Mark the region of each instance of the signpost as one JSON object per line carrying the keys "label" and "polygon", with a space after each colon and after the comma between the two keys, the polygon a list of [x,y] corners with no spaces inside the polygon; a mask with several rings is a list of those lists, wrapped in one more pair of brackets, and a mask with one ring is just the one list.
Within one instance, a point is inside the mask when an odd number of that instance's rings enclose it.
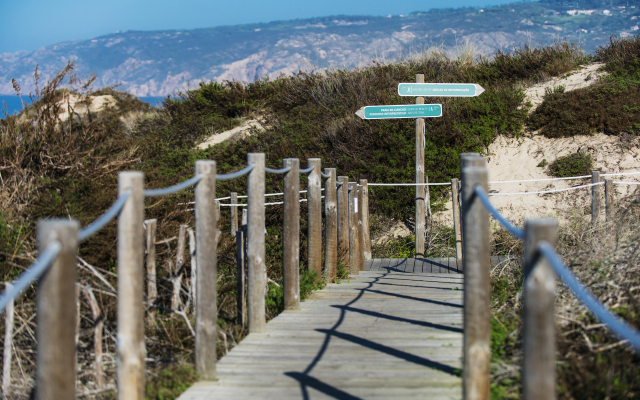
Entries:
{"label": "signpost", "polygon": [[402,105],[380,106],[368,106],[360,108],[356,113],[361,119],[385,119],[408,118],[417,118],[442,117],[442,104],[422,104],[420,105]]}
{"label": "signpost", "polygon": [[436,97],[474,97],[479,95],[484,92],[484,88],[476,84],[454,83],[400,83],[398,86],[398,94],[401,96],[413,96]]}
{"label": "signpost", "polygon": [[424,74],[416,74],[416,83],[399,83],[397,93],[401,96],[416,96],[415,105],[366,106],[359,109],[356,113],[359,117],[366,120],[379,119],[416,118],[416,174],[415,211],[415,257],[424,257],[425,247],[425,215],[426,205],[429,201],[425,184],[424,169],[424,151],[425,141],[424,132],[425,122],[424,118],[442,117],[442,104],[424,104],[424,97],[473,97],[478,96],[484,92],[484,88],[477,84],[461,83],[424,83]]}

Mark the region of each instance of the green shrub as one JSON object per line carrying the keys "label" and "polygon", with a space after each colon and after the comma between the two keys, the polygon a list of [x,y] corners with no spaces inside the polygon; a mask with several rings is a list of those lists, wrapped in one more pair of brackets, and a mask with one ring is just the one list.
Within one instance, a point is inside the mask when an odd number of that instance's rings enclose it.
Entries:
{"label": "green shrub", "polygon": [[573,153],[568,155],[560,157],[549,165],[549,171],[551,175],[558,177],[566,177],[588,175],[592,172],[593,164],[592,157],[588,154]]}
{"label": "green shrub", "polygon": [[187,364],[181,364],[179,365],[171,365],[161,370],[158,375],[152,378],[147,382],[145,400],[172,400],[176,399],[194,383],[198,380],[198,375],[193,367]]}

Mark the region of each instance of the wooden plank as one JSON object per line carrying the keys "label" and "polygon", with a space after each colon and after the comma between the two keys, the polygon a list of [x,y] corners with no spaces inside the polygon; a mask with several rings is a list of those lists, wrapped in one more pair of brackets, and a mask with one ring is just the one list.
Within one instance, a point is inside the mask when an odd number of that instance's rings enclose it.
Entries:
{"label": "wooden plank", "polygon": [[368,269],[340,284],[330,284],[300,304],[300,310],[285,311],[267,323],[264,332],[249,335],[218,362],[216,382],[198,383],[184,393],[179,400],[201,400],[215,398],[272,399],[333,398],[418,399],[462,398],[460,371],[463,342],[462,325],[463,319],[462,290],[463,276],[435,273],[406,273],[423,271],[424,260],[420,259],[375,259]]}

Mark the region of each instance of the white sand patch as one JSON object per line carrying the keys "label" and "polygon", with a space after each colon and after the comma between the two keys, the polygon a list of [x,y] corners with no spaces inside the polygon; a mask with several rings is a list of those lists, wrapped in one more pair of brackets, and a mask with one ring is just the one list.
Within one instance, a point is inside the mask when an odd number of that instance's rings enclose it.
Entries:
{"label": "white sand patch", "polygon": [[[590,154],[594,162],[594,169],[606,173],[611,173],[640,171],[640,151],[638,147],[639,139],[598,134],[591,136],[581,136],[569,138],[551,139],[540,136],[511,139],[500,135],[489,148],[488,163],[489,181],[505,181],[552,178],[546,173],[548,167],[537,167],[544,158],[549,164],[561,156],[580,151]],[[536,217],[565,215],[570,211],[587,212],[591,207],[591,187],[570,191],[539,195],[499,196],[491,196],[491,203],[513,222]],[[527,192],[565,188],[591,183],[591,178],[577,180],[567,180],[490,184],[488,189],[501,193]],[[434,220],[448,224],[452,223],[450,196],[445,205],[446,211],[434,213]],[[637,187],[629,185],[615,185],[617,196],[631,194]],[[640,181],[640,175],[613,177],[614,181]],[[604,212],[604,199],[602,195],[602,212]],[[604,193],[604,188],[599,189]]]}
{"label": "white sand patch", "polygon": [[598,69],[605,65],[602,63],[593,63],[578,70],[570,72],[570,75],[565,77],[558,77],[546,82],[532,86],[525,91],[526,100],[530,100],[533,106],[530,111],[531,112],[535,110],[537,106],[541,104],[543,100],[546,88],[552,89],[559,86],[565,86],[565,92],[581,88],[587,87],[597,82],[598,78],[606,75],[606,72],[602,71],[598,71]]}
{"label": "white sand patch", "polygon": [[93,96],[88,97],[88,104],[84,102],[82,97],[73,94],[69,94],[59,103],[63,111],[58,115],[63,122],[67,120],[69,116],[69,105],[73,112],[82,116],[88,112],[99,112],[111,107],[115,106],[116,102],[115,98],[111,95]]}
{"label": "white sand patch", "polygon": [[256,119],[251,119],[247,120],[237,127],[230,130],[219,133],[215,133],[203,141],[203,142],[196,147],[200,149],[205,149],[216,144],[224,142],[233,138],[238,139],[250,136],[253,130],[260,132],[264,131],[266,128],[264,118],[258,118]]}

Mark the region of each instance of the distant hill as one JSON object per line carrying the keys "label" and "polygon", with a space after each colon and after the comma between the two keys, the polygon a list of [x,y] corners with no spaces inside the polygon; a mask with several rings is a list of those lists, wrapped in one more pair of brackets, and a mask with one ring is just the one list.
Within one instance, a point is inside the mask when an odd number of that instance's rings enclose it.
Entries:
{"label": "distant hill", "polygon": [[164,96],[202,80],[229,80],[252,81],[258,76],[276,77],[281,74],[291,74],[301,69],[336,67],[350,67],[369,63],[373,60],[389,60],[429,48],[439,48],[452,55],[467,42],[484,55],[526,44],[540,46],[564,38],[582,44],[585,51],[590,52],[607,42],[611,34],[624,36],[637,33],[640,11],[638,7],[599,1],[568,2],[548,0],[543,2],[517,3],[481,9],[469,8],[443,9],[412,13],[406,16],[373,17],[369,16],[338,16],[178,31],[133,31],[119,32],[87,40],[70,41],[45,47],[36,51],[0,54],[0,94],[13,94],[11,79],[15,77],[24,91],[33,90],[33,70],[37,63],[42,77],[52,76],[70,60],[76,60],[79,74],[96,73],[98,86],[123,85],[119,88],[139,96]]}

